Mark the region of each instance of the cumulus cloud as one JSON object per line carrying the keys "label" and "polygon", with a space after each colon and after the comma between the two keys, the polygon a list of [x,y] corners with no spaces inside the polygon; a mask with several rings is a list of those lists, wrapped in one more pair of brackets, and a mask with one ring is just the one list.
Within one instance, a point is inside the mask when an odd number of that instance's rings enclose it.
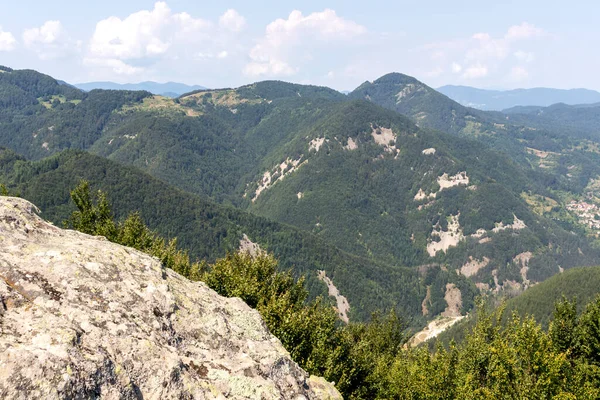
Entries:
{"label": "cumulus cloud", "polygon": [[83,61],[83,65],[90,67],[99,67],[110,68],[115,74],[122,75],[136,75],[142,72],[143,68],[133,66],[126,63],[120,60],[116,59],[94,58],[86,57]]}
{"label": "cumulus cloud", "polygon": [[219,25],[224,28],[234,32],[239,32],[246,26],[246,21],[244,17],[239,14],[236,10],[232,9],[228,9],[219,19]]}
{"label": "cumulus cloud", "polygon": [[110,68],[115,74],[130,74],[139,73],[149,66],[162,60],[217,60],[227,58],[230,54],[224,42],[230,40],[231,35],[226,35],[229,39],[225,39],[221,33],[225,31],[237,33],[245,26],[245,18],[232,9],[228,10],[220,17],[218,26],[211,21],[194,17],[185,12],[173,13],[165,1],[157,1],[152,10],[142,10],[131,14],[123,19],[113,16],[98,22],[90,42],[85,61],[86,65]]}
{"label": "cumulus cloud", "polygon": [[435,61],[435,66],[450,66],[450,71],[465,80],[478,79],[495,76],[505,78],[507,74],[513,77],[524,78],[526,71],[521,65],[531,63],[535,60],[535,54],[530,51],[526,51],[529,41],[548,36],[544,30],[529,23],[525,22],[511,26],[501,35],[493,35],[487,32],[478,32],[469,37],[445,42],[429,44],[423,48],[429,53],[429,58]]}
{"label": "cumulus cloud", "polygon": [[13,50],[16,46],[16,40],[12,33],[11,32],[3,31],[1,25],[0,27],[0,51],[9,51]]}
{"label": "cumulus cloud", "polygon": [[171,45],[169,38],[173,32],[166,32],[176,27],[189,32],[205,25],[201,21],[197,21],[187,14],[173,15],[165,2],[157,2],[151,11],[144,10],[132,14],[122,20],[117,17],[112,16],[97,23],[95,31],[90,42],[90,53],[92,57],[128,60],[156,56],[165,53]]}
{"label": "cumulus cloud", "polygon": [[298,64],[314,58],[314,48],[332,47],[351,40],[365,33],[366,28],[353,21],[338,16],[334,10],[327,9],[321,12],[315,12],[305,16],[299,11],[295,10],[285,19],[278,19],[270,23],[266,28],[265,35],[252,49],[249,54],[251,61],[244,69],[244,73],[251,76],[268,75],[292,75],[299,70]]}
{"label": "cumulus cloud", "polygon": [[[493,59],[498,60],[504,60],[509,56],[511,48],[518,42],[543,36],[545,34],[543,30],[531,24],[524,22],[522,24],[510,26],[502,38],[494,38],[487,33],[480,33],[476,34],[471,38],[476,42],[470,44],[465,57],[468,60],[483,62]],[[529,59],[533,60],[533,54],[521,51],[514,54],[517,58],[522,57],[521,61],[525,61],[525,59]]]}
{"label": "cumulus cloud", "polygon": [[230,54],[226,51],[224,50],[217,53],[218,54],[200,52],[196,54],[195,58],[200,59],[212,59],[216,58],[219,59],[223,59],[225,58]]}
{"label": "cumulus cloud", "polygon": [[77,48],[79,44],[71,40],[66,30],[58,20],[51,20],[45,22],[42,26],[28,29],[23,32],[23,42],[26,48],[35,51],[38,55],[40,59],[45,60],[59,58],[66,56]]}

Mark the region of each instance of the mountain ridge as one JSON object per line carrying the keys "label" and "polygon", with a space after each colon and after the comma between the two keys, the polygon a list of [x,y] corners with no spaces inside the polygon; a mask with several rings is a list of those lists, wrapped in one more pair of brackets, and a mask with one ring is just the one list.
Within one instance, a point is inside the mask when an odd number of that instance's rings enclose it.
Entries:
{"label": "mountain ridge", "polygon": [[463,105],[489,111],[499,111],[518,106],[533,106],[546,107],[558,103],[563,103],[571,105],[580,104],[587,104],[600,102],[600,92],[593,90],[583,88],[565,89],[558,89],[542,87],[523,89],[499,90],[480,89],[468,86],[456,85],[446,85],[435,89]]}
{"label": "mountain ridge", "polygon": [[171,81],[162,83],[151,81],[146,81],[135,83],[127,83],[123,84],[107,81],[98,81],[96,82],[86,82],[73,84],[71,85],[85,91],[90,91],[95,89],[112,90],[136,90],[147,91],[156,95],[162,95],[175,98],[185,93],[197,90],[203,90],[208,88],[198,85],[190,85]]}

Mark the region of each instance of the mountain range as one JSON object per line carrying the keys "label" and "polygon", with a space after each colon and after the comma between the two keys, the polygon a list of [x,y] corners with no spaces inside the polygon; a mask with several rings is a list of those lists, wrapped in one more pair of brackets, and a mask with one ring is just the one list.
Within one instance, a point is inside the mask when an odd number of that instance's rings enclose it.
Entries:
{"label": "mountain range", "polygon": [[535,106],[546,107],[558,103],[563,103],[571,105],[595,103],[600,102],[600,92],[586,89],[568,89],[538,88],[506,90],[492,90],[482,89],[466,86],[445,85],[436,90],[465,106],[471,107],[483,110],[499,111],[518,106]]}
{"label": "mountain range", "polygon": [[267,80],[233,89],[195,90],[173,99],[146,91],[78,90],[35,71],[3,69],[0,75],[0,145],[7,148],[0,153],[0,182],[38,205],[46,217],[59,224],[70,213],[69,192],[82,178],[109,194],[118,218],[138,209],[149,226],[167,237],[177,236],[194,257],[212,260],[238,248],[244,237],[275,255],[298,276],[305,276],[313,298],[329,290],[319,271],[323,271],[350,304],[350,319],[366,321],[373,310],[401,309],[416,327],[440,315],[457,318],[471,310],[479,293],[493,296],[519,292],[569,268],[595,264],[599,258],[596,192],[600,175],[600,150],[593,112],[573,125],[559,121],[577,120],[578,107],[566,107],[558,121],[545,119],[549,112],[488,112],[466,107],[409,76],[393,73],[363,84],[346,96],[330,88]]}
{"label": "mountain range", "polygon": [[143,91],[147,91],[154,94],[175,98],[185,93],[207,88],[197,85],[187,85],[182,83],[172,82],[160,83],[151,81],[147,81],[138,83],[132,83],[122,84],[103,81],[105,82],[91,82],[74,84],[73,86],[85,91],[90,91],[95,89],[112,90],[122,90]]}

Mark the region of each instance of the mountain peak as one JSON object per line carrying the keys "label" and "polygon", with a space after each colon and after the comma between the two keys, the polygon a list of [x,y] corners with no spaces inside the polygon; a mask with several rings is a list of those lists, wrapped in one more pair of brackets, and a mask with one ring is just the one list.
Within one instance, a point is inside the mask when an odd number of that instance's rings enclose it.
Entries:
{"label": "mountain peak", "polygon": [[399,85],[414,84],[418,84],[425,85],[415,78],[411,76],[404,74],[396,72],[392,72],[382,76],[373,82],[375,84],[392,84]]}

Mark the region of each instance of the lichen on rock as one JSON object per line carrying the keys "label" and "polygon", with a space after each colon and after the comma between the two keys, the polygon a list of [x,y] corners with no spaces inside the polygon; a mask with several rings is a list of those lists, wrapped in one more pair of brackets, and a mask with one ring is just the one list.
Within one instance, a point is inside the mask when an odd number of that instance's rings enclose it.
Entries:
{"label": "lichen on rock", "polygon": [[21,199],[0,196],[0,398],[23,399],[84,398],[125,399],[190,399],[194,398],[281,399],[342,398],[333,386],[321,379],[309,376],[292,360],[277,338],[270,334],[259,314],[237,298],[224,298],[200,282],[192,282],[172,271],[164,268],[158,260],[144,253],[78,232],[57,228],[38,217],[32,204]]}

